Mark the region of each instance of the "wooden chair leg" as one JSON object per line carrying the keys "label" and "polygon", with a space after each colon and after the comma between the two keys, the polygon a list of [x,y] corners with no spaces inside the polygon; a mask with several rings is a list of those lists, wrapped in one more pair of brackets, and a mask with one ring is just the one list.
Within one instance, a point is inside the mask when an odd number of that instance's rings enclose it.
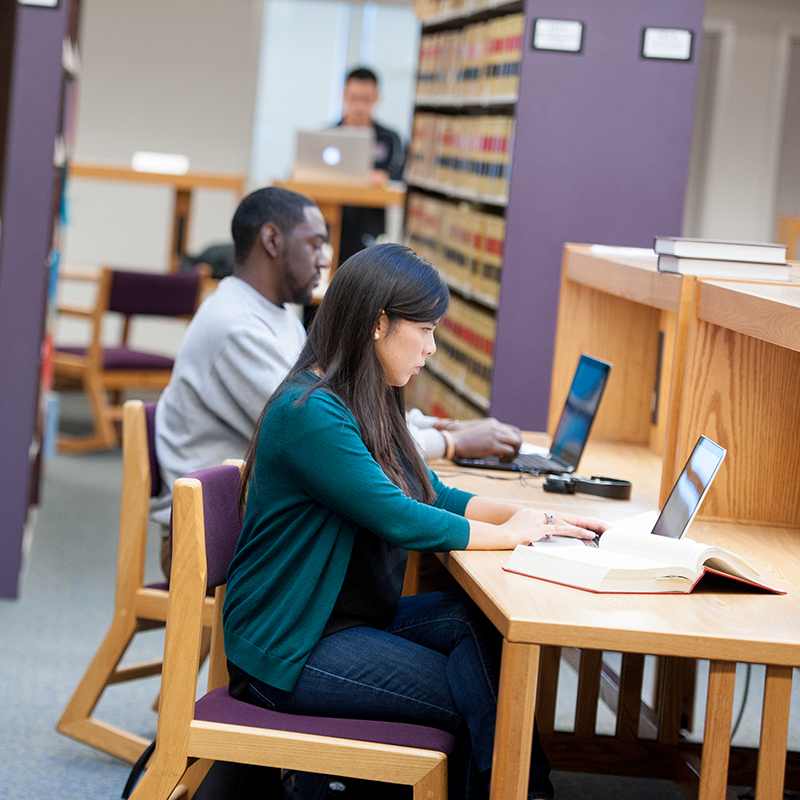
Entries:
{"label": "wooden chair leg", "polygon": [[447,797],[447,763],[444,759],[439,766],[429,772],[418,782],[413,787],[413,796],[414,800],[428,800],[432,797]]}
{"label": "wooden chair leg", "polygon": [[[211,628],[204,627],[202,633],[200,653],[198,668],[198,672],[208,657],[211,647]],[[160,702],[160,691],[156,697],[152,705],[152,710],[158,713]]]}
{"label": "wooden chair leg", "polygon": [[89,401],[94,431],[91,435],[79,436],[60,435],[57,442],[59,451],[73,453],[116,448],[119,444],[119,435],[111,416],[105,389],[97,375],[87,375],[83,382],[83,389]]}
{"label": "wooden chair leg", "polygon": [[113,681],[114,673],[136,631],[136,620],[116,615],[110,628],[57,724],[56,728],[59,732],[116,756],[134,764],[148,745],[148,740],[116,727],[92,718],[92,714],[106,686]]}
{"label": "wooden chair leg", "polygon": [[158,745],[156,751],[151,759],[147,769],[131,795],[129,800],[154,800],[164,798],[168,800],[173,797],[178,798],[185,794],[185,786],[182,782],[186,773],[187,760],[176,755],[158,755]]}
{"label": "wooden chair leg", "polygon": [[192,764],[183,775],[179,784],[167,800],[191,800],[198,789],[206,777],[209,771],[215,762],[207,759],[199,759]]}

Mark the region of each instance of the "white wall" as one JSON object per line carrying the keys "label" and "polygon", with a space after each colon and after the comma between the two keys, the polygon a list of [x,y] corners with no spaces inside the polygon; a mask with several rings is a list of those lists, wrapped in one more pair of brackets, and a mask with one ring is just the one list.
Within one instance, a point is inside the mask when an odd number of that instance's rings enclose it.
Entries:
{"label": "white wall", "polygon": [[782,129],[776,208],[777,215],[787,215],[800,216],[800,37],[792,40],[787,91],[787,98]]}
{"label": "white wall", "polygon": [[800,5],[794,0],[707,0],[704,28],[719,34],[719,59],[705,164],[697,166],[705,171],[701,183],[704,189],[699,208],[700,236],[743,240],[772,241],[775,236],[776,202],[781,152],[791,145],[782,139],[787,92],[798,90],[788,84],[791,40],[800,37]]}
{"label": "white wall", "polygon": [[[262,6],[261,0],[204,0],[201,10],[195,0],[83,0],[80,41],[81,63],[74,159],[128,163],[136,149],[187,154],[192,169],[248,173]],[[64,266],[110,264],[163,272],[168,264],[174,193],[167,187],[75,178],[68,185],[69,223],[64,232]],[[200,250],[204,244],[229,238],[229,222],[239,198],[230,191],[201,190],[194,192],[188,251]],[[153,321],[133,326],[132,344],[167,354],[176,352],[185,324]],[[57,344],[84,343],[89,335],[87,324],[61,317],[55,332]],[[90,285],[61,282],[61,297],[71,303],[91,303],[94,293]],[[104,332],[108,343],[116,340],[118,327],[111,323]]]}
{"label": "white wall", "polygon": [[[147,150],[186,154],[193,169],[248,173],[260,33],[262,0],[136,0],[83,0],[80,44],[83,68],[80,79],[74,158],[129,163],[134,150]],[[66,231],[65,261],[69,264],[115,263],[159,270],[166,268],[171,233],[172,191],[166,188],[74,179],[69,187],[70,223]],[[232,193],[204,189],[195,193],[188,246],[192,252],[208,242],[228,237],[227,223],[239,199]]]}

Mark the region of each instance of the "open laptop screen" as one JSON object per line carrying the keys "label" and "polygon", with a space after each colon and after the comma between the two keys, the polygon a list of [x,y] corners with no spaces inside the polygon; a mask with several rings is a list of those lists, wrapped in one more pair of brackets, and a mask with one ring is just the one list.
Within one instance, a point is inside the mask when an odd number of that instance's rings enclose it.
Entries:
{"label": "open laptop screen", "polygon": [[601,399],[611,367],[610,363],[584,354],[580,358],[565,405],[550,448],[550,453],[573,467],[577,468]]}
{"label": "open laptop screen", "polygon": [[681,538],[696,514],[726,454],[726,450],[704,436],[700,436],[683,470],[677,480],[652,530],[652,534],[676,538]]}

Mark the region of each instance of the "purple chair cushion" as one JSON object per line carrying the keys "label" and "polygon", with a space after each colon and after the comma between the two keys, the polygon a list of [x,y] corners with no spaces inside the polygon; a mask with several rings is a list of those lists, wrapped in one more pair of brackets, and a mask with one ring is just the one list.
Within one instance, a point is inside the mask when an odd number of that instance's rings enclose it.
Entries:
{"label": "purple chair cushion", "polygon": [[[171,370],[174,363],[172,359],[164,356],[135,350],[125,347],[103,348],[103,370]],[[86,348],[78,347],[59,347],[58,351],[82,356],[86,356]]]}
{"label": "purple chair cushion", "polygon": [[194,313],[200,279],[200,274],[194,270],[176,273],[155,273],[114,270],[109,297],[109,310],[127,315],[189,316]]}
{"label": "purple chair cushion", "polygon": [[265,709],[233,698],[228,692],[228,687],[224,686],[212,691],[197,702],[195,710],[195,719],[211,722],[325,736],[438,751],[450,756],[454,748],[455,738],[447,732],[421,725],[367,720],[343,719],[286,714]]}
{"label": "purple chair cushion", "polygon": [[148,584],[144,587],[148,589],[167,591],[169,587],[168,583],[164,582],[160,582],[156,583]]}
{"label": "purple chair cushion", "polygon": [[224,465],[201,470],[184,476],[200,480],[203,488],[203,505],[205,528],[207,571],[207,587],[210,589],[226,583],[228,568],[233,557],[241,530],[241,519],[237,503],[240,479],[238,466]]}
{"label": "purple chair cushion", "polygon": [[156,402],[150,402],[144,404],[146,419],[147,435],[151,482],[150,496],[155,497],[159,495],[162,487],[162,481],[155,448],[155,422]]}

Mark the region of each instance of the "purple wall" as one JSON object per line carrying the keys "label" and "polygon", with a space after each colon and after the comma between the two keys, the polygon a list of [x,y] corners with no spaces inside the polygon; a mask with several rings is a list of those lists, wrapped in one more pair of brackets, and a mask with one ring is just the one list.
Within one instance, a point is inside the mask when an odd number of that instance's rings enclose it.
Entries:
{"label": "purple wall", "polygon": [[[493,376],[491,414],[530,431],[546,429],[563,244],[569,242],[651,247],[654,235],[680,235],[688,168],[704,0],[612,0],[526,0],[526,20],[502,282]],[[691,62],[644,60],[640,56],[643,27],[682,28],[694,31],[694,50]],[[533,20],[538,17],[584,22],[583,52],[578,54],[532,50]]]}
{"label": "purple wall", "polygon": [[70,2],[62,0],[57,9],[18,6],[16,17],[16,34],[5,161],[5,183],[1,213],[0,252],[0,404],[0,582],[0,597],[17,597],[23,531],[28,510],[32,472],[28,451],[34,434],[40,374],[40,351],[44,320],[48,254],[51,246],[55,170],[53,164],[54,140],[60,125],[62,75],[61,56]]}

